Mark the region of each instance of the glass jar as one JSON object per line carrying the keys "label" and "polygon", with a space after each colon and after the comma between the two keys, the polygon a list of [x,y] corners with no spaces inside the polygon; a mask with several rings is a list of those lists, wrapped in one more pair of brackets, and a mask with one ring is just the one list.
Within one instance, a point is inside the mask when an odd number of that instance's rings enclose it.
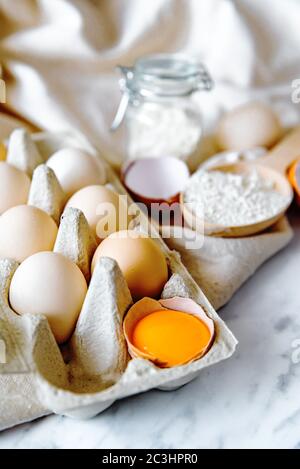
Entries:
{"label": "glass jar", "polygon": [[188,56],[177,54],[159,54],[144,57],[138,60],[133,67],[119,67],[123,75],[119,82],[122,93],[122,98],[112,126],[112,131],[119,127],[124,118],[126,123],[127,159],[131,160],[146,157],[153,157],[172,156],[188,161],[197,151],[202,134],[201,119],[198,103],[193,99],[195,93],[204,90],[212,90],[212,81],[203,64]]}

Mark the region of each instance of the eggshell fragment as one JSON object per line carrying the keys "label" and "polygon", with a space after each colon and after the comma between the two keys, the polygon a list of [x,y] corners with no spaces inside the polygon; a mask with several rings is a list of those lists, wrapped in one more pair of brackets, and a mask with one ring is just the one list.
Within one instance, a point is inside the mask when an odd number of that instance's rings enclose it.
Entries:
{"label": "eggshell fragment", "polygon": [[92,263],[92,273],[100,257],[109,257],[115,260],[118,264],[126,280],[132,295],[134,299],[139,299],[145,296],[158,297],[168,279],[168,268],[165,256],[158,244],[152,239],[140,233],[130,230],[125,230],[113,234],[106,238],[98,247],[94,255]]}
{"label": "eggshell fragment", "polygon": [[244,150],[260,146],[271,147],[278,141],[282,134],[282,128],[279,119],[273,110],[266,104],[259,102],[252,102],[236,108],[224,115],[220,121],[216,132],[216,136],[219,147],[223,150]]}
{"label": "eggshell fragment", "polygon": [[98,242],[112,233],[123,229],[127,229],[129,222],[127,203],[127,196],[121,196],[112,190],[104,186],[98,185],[94,185],[92,186],[88,186],[80,190],[73,195],[66,204],[66,208],[73,207],[82,211],[86,218]]}
{"label": "eggshell fragment", "polygon": [[200,306],[191,299],[178,297],[158,301],[151,298],[145,297],[133,305],[128,312],[123,323],[123,328],[129,351],[132,358],[140,357],[154,362],[157,366],[164,367],[169,367],[168,363],[161,362],[159,358],[143,351],[133,345],[133,334],[136,326],[140,320],[152,313],[163,310],[172,310],[182,312],[193,315],[202,321],[207,327],[210,333],[210,338],[204,347],[200,348],[198,352],[187,360],[177,364],[177,366],[183,365],[199,359],[208,351],[212,344],[214,339],[214,322],[208,317]]}
{"label": "eggshell fragment", "polygon": [[123,170],[123,180],[126,187],[133,196],[135,200],[148,202],[161,201],[171,202],[175,200],[179,193],[184,189],[189,177],[189,171],[187,165],[180,159],[166,156],[161,158],[145,158],[131,162]]}
{"label": "eggshell fragment", "polygon": [[27,314],[42,314],[46,316],[53,333],[58,343],[62,343],[68,340],[74,329],[87,291],[87,284],[83,275],[79,268],[71,261],[59,253],[47,252],[40,252],[26,259],[17,269],[12,279],[9,292],[9,298],[10,304],[13,310],[20,315]]}
{"label": "eggshell fragment", "polygon": [[8,145],[7,154],[7,162],[11,164],[17,168],[27,173],[31,177],[34,170],[37,166],[43,163],[43,159],[30,135],[28,131],[23,128],[18,128],[13,131],[10,136]]}
{"label": "eggshell fragment", "polygon": [[7,210],[0,218],[0,258],[10,258],[15,260],[21,262],[31,255],[41,251],[52,250],[54,245],[57,233],[57,225],[49,215],[38,208],[27,205],[20,205]]}
{"label": "eggshell fragment", "polygon": [[104,184],[106,181],[106,174],[105,169],[102,163],[86,152],[78,149],[70,148],[66,148],[58,151],[51,156],[47,162],[48,166],[53,169],[68,199],[76,192],[84,187],[96,184]]}
{"label": "eggshell fragment", "polygon": [[19,205],[27,203],[28,196],[30,188],[30,180],[28,176],[22,171],[11,165],[6,162],[0,162],[0,214],[1,214],[10,208]]}

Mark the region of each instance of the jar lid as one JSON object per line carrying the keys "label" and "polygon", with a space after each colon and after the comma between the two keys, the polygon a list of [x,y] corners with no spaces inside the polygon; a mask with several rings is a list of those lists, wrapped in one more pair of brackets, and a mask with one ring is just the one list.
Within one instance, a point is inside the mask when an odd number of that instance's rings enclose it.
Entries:
{"label": "jar lid", "polygon": [[165,97],[188,96],[197,91],[208,91],[212,89],[213,85],[212,79],[203,64],[194,58],[183,54],[156,54],[143,57],[136,61],[133,67],[118,66],[123,75],[119,82],[123,96],[115,118],[111,127],[114,131],[123,120],[129,101],[136,99],[145,99],[153,97]]}
{"label": "jar lid", "polygon": [[134,92],[146,97],[151,95],[164,96],[181,96],[188,95],[199,90],[210,90],[212,87],[212,80],[203,64],[192,57],[181,54],[158,54],[144,57],[136,61],[134,67],[130,68],[119,67],[124,74],[124,80],[122,85]]}

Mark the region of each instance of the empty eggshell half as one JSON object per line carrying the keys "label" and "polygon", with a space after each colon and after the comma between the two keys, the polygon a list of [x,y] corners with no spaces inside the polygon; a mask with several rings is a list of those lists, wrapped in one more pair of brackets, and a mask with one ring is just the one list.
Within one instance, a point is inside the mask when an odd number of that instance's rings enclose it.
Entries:
{"label": "empty eggshell half", "polygon": [[158,201],[173,202],[185,186],[189,177],[189,171],[187,165],[183,161],[173,157],[167,156],[159,158],[147,158],[138,160],[131,162],[124,167],[122,172],[123,183],[136,200],[148,203]]}
{"label": "empty eggshell half", "polygon": [[30,179],[27,174],[15,167],[6,162],[0,162],[0,214],[1,214],[10,208],[19,205],[27,203],[30,187]]}
{"label": "empty eggshell half", "polygon": [[58,229],[56,224],[52,218],[45,212],[39,208],[27,205],[21,205],[10,208],[0,218],[0,258],[10,258],[20,262],[24,261],[28,257],[38,252],[52,250],[56,239]]}
{"label": "empty eggshell half", "polygon": [[20,315],[31,314],[44,314],[48,320],[53,333],[58,343],[63,343],[68,340],[74,329],[84,301],[87,290],[87,283],[82,273],[76,264],[61,254],[52,252],[40,252],[26,259],[17,269],[11,281],[9,292],[9,298],[10,304],[13,310]]}
{"label": "empty eggshell half", "polygon": [[86,186],[97,184],[104,184],[106,181],[106,173],[103,164],[87,152],[77,149],[66,148],[60,150],[55,153],[48,159],[47,164],[54,172],[59,182],[68,199],[76,192]]}
{"label": "empty eggshell half", "polygon": [[216,136],[219,147],[223,150],[244,150],[260,146],[265,147],[270,147],[278,141],[282,134],[282,128],[279,120],[273,109],[266,104],[259,102],[251,102],[240,106],[225,114],[221,119],[218,126]]}
{"label": "empty eggshell half", "polygon": [[164,286],[168,279],[168,266],[165,256],[158,243],[154,240],[141,233],[131,230],[125,230],[114,233],[101,242],[94,255],[92,263],[92,272],[101,257],[108,257],[114,259],[118,264],[127,282],[130,291],[134,299],[139,299],[145,296],[159,297]]}
{"label": "empty eggshell half", "polygon": [[[214,322],[206,315],[204,311],[197,303],[192,300],[187,298],[175,297],[169,299],[157,301],[151,298],[145,297],[133,305],[128,312],[123,323],[123,328],[130,355],[134,358],[140,357],[151,361],[160,367],[164,368],[174,366],[178,366],[186,364],[201,358],[209,349],[213,342],[215,333],[214,326]],[[176,365],[173,365],[152,354],[145,350],[136,347],[133,343],[133,337],[136,326],[141,320],[158,311],[169,311],[185,313],[198,319],[205,325],[207,340],[199,342],[199,347],[194,348],[190,355],[185,354],[185,358],[181,361],[177,361]],[[157,338],[157,330],[153,329],[148,332],[153,335],[153,339]],[[178,338],[173,335],[167,340],[180,340],[180,333]],[[170,348],[166,342],[167,354],[170,354]],[[173,330],[170,323],[170,331]],[[182,334],[182,340],[185,340]]]}

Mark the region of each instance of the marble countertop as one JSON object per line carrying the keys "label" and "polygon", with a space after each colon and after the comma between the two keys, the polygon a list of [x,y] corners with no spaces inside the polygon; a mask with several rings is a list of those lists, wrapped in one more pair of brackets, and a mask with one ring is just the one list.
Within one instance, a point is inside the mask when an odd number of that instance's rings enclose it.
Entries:
{"label": "marble countertop", "polygon": [[0,433],[0,448],[222,448],[300,448],[300,226],[299,214],[292,221],[295,231],[295,237],[288,247],[270,260],[243,286],[230,302],[220,313],[238,339],[240,344],[233,358],[203,371],[199,378],[175,392],[152,391],[117,402],[109,409],[92,420],[80,421],[53,415]]}

